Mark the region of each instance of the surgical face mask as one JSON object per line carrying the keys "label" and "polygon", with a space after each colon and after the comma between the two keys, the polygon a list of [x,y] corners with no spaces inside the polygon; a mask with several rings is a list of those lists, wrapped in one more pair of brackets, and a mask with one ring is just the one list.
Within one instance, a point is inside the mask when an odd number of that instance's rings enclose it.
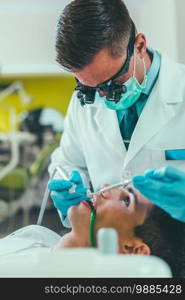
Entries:
{"label": "surgical face mask", "polygon": [[135,76],[136,62],[136,56],[134,52],[134,65],[133,76],[128,79],[124,84],[123,82],[124,91],[121,96],[120,100],[117,102],[109,100],[106,96],[101,97],[99,93],[97,91],[95,95],[95,100],[96,100],[104,106],[110,109],[115,110],[123,110],[128,108],[134,104],[139,98],[142,92],[142,91],[146,86],[147,78],[146,71],[146,67],[145,62],[143,57],[144,78],[144,79],[141,85]]}

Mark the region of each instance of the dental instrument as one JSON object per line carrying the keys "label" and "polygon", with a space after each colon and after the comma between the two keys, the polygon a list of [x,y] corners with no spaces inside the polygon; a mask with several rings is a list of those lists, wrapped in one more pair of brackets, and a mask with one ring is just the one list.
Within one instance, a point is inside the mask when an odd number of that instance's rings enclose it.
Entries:
{"label": "dental instrument", "polygon": [[59,174],[62,178],[63,179],[68,181],[69,179],[64,171],[61,167],[57,166],[56,165],[56,170],[57,170]]}
{"label": "dental instrument", "polygon": [[101,194],[103,192],[111,190],[117,188],[121,187],[124,188],[131,183],[132,183],[132,179],[128,179],[123,182],[121,182],[114,184],[113,184],[107,187],[103,188],[96,192],[91,193],[93,197],[93,195]]}
{"label": "dental instrument", "polygon": [[[56,166],[56,170],[57,170],[62,179],[69,181],[70,180],[67,176],[63,169],[59,166]],[[74,193],[76,188],[76,184],[73,184],[71,188],[69,190],[70,193]]]}
{"label": "dental instrument", "polygon": [[[40,210],[37,222],[37,225],[41,225],[43,218],[47,203],[49,197],[50,191],[48,188],[48,186],[47,184],[44,194],[43,199],[42,201]],[[55,168],[52,174],[51,179],[53,179],[55,172],[56,174],[56,170]]]}
{"label": "dental instrument", "polygon": [[37,221],[37,225],[41,225],[43,218],[44,214],[48,199],[50,192],[49,188],[48,190],[48,185],[45,190],[44,195],[41,206],[38,219]]}

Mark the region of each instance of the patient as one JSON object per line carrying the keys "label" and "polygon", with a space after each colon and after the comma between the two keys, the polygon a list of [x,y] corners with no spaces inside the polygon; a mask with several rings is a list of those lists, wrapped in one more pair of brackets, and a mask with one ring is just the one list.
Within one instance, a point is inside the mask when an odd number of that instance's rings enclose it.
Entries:
{"label": "patient", "polygon": [[[155,206],[131,186],[124,190],[118,189],[107,191],[93,198],[93,206],[96,211],[96,216],[94,224],[94,229],[93,233],[95,246],[97,246],[97,242],[96,237],[97,233],[100,228],[113,228],[117,230],[119,241],[119,253],[126,254],[132,254],[155,255],[165,260],[171,268],[174,277],[185,277],[185,243],[184,239],[185,233],[185,224],[172,218],[159,208]],[[24,253],[32,250],[36,251],[49,251],[60,250],[64,248],[90,247],[90,235],[89,231],[91,211],[93,210],[92,205],[83,200],[78,206],[74,206],[69,209],[68,215],[71,222],[71,231],[62,237],[48,229],[41,226],[35,225],[28,226],[18,230],[2,240],[6,245],[9,241],[9,252],[13,251],[11,245],[15,243],[16,238],[29,238],[30,243],[19,249],[20,253]],[[36,241],[33,244],[34,236]],[[11,257],[8,254],[8,259]]]}
{"label": "patient", "polygon": [[[117,230],[119,238],[119,253],[128,254],[134,254],[155,255],[165,260],[171,268],[174,277],[185,277],[185,244],[184,240],[185,232],[185,223],[180,222],[172,218],[159,208],[153,205],[150,201],[145,198],[137,191],[131,187],[126,190],[118,189],[104,192],[101,196],[94,197],[93,201],[94,207],[96,210],[96,217],[94,225],[94,237],[99,229],[102,228],[111,227]],[[89,225],[90,221],[91,208],[87,202],[83,200],[80,205],[71,207],[69,211],[69,217],[72,226],[72,230],[64,236],[54,248],[56,250],[69,247],[90,247]],[[97,242],[95,239],[95,243],[97,246]]]}

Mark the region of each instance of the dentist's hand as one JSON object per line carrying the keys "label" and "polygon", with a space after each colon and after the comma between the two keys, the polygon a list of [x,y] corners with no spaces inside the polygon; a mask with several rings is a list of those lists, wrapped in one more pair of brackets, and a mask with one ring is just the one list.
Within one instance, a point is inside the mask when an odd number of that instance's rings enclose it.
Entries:
{"label": "dentist's hand", "polygon": [[[73,171],[69,180],[69,181],[65,180],[61,180],[55,179],[50,181],[48,185],[48,187],[51,192],[51,197],[53,201],[54,205],[62,214],[64,218],[67,216],[67,212],[70,207],[74,205],[78,205],[81,201],[86,200],[88,199],[87,194],[87,188],[85,188],[83,184],[82,179],[78,171]],[[74,192],[70,192],[70,189],[75,183],[76,187]]]}
{"label": "dentist's hand", "polygon": [[141,193],[149,199],[155,204],[171,215],[172,217],[181,221],[185,222],[185,172],[171,166],[166,166],[168,167],[164,167],[157,169],[153,169],[145,172],[143,176],[133,176],[133,183],[134,187],[138,189]]}

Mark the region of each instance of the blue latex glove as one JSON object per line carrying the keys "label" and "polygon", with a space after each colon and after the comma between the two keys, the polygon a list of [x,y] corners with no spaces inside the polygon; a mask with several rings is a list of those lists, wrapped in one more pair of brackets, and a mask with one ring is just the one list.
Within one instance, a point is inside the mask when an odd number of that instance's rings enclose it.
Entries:
{"label": "blue latex glove", "polygon": [[157,169],[152,169],[145,172],[143,176],[133,176],[133,183],[134,187],[138,189],[141,193],[149,199],[155,204],[168,213],[174,218],[179,220],[185,222],[185,172],[171,166],[166,166],[168,167],[164,167]]}
{"label": "blue latex glove", "polygon": [[[71,206],[80,204],[80,202],[84,200],[88,200],[87,193],[87,188],[85,188],[83,184],[82,179],[78,171],[73,171],[71,175],[71,178],[69,178],[69,181],[65,180],[55,179],[50,181],[48,185],[48,187],[51,192],[51,197],[53,201],[54,205],[62,214],[64,218],[67,216],[67,212],[68,210]],[[75,191],[71,193],[70,188],[75,184],[76,186]]]}

